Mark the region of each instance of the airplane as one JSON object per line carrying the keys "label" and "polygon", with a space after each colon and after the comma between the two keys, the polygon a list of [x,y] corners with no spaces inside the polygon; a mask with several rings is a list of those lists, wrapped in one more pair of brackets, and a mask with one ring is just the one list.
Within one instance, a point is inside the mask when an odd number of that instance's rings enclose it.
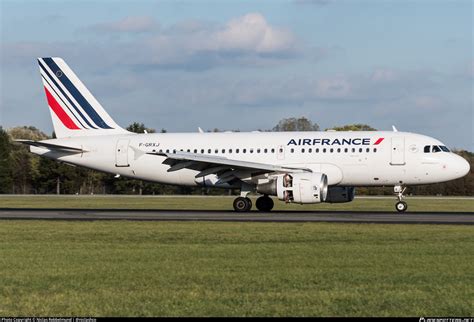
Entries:
{"label": "airplane", "polygon": [[393,186],[397,201],[395,207],[398,212],[407,211],[407,204],[403,199],[406,186],[438,183],[464,177],[470,170],[470,165],[465,159],[452,152],[440,141],[422,134],[394,131],[298,132],[232,132],[206,133],[201,130],[195,133],[132,133],[119,126],[61,58],[47,57],[37,59],[52,120],[56,138],[41,141],[17,140],[29,146],[32,153],[66,163],[130,178],[175,185],[239,189],[241,194],[233,201],[233,209],[238,212],[251,211],[252,203],[248,193],[257,193],[261,195],[256,201],[256,208],[263,212],[271,211],[274,205],[271,195],[287,203],[307,204],[352,202],[356,187],[379,186]]}

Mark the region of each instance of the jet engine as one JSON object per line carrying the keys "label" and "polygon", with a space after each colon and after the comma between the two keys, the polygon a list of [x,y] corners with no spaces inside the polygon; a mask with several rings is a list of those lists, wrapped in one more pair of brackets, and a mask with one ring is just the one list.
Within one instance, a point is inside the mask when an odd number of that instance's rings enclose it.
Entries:
{"label": "jet engine", "polygon": [[346,187],[332,186],[334,187],[329,187],[327,197],[325,201],[325,202],[332,203],[339,203],[350,202],[354,199],[355,193],[355,188],[353,187]]}
{"label": "jet engine", "polygon": [[327,176],[323,173],[285,173],[287,174],[280,175],[266,183],[257,185],[257,192],[264,194],[277,196],[279,199],[288,203],[292,202],[304,204],[314,203],[318,203],[326,201],[328,190],[328,183]]}

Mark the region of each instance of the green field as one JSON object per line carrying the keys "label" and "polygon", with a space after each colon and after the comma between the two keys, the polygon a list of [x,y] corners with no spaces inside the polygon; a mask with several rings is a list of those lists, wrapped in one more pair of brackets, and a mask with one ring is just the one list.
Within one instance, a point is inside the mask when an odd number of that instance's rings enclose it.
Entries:
{"label": "green field", "polygon": [[95,221],[91,222],[63,221],[18,221],[0,222],[0,316],[105,316],[373,316],[474,316],[474,230],[474,226],[293,223],[240,223]]}
{"label": "green field", "polygon": [[[0,316],[65,316],[69,315],[94,316],[385,316],[472,316],[474,312],[474,275],[471,270],[474,259],[474,226],[299,223],[243,223],[94,221],[90,222],[62,221],[9,220],[0,222]],[[175,197],[103,196],[0,196],[0,208],[99,208],[132,209],[191,209],[232,210],[232,197]],[[393,211],[394,199],[379,198],[375,199],[357,199],[349,204],[289,205],[277,202],[274,209],[289,210],[344,210]],[[433,199],[407,198],[411,211],[474,211],[474,199]]]}
{"label": "green field", "polygon": [[[94,208],[117,209],[170,209],[203,210],[232,210],[233,197],[224,197],[220,196],[212,197],[190,196],[186,197],[174,196],[108,196],[101,195],[93,196],[74,196],[68,195],[57,196],[53,195],[47,196],[0,196],[0,208]],[[356,198],[352,203],[330,204],[326,203],[310,205],[288,204],[275,200],[275,210],[300,210],[305,211],[312,210],[316,211],[321,210],[341,211],[345,210],[364,211],[395,211],[394,205],[396,201],[395,197],[389,198]],[[461,198],[457,199],[437,198],[407,198],[406,200],[409,206],[408,211],[432,211],[436,212],[449,211],[474,212],[474,198]],[[255,197],[252,198],[255,205]]]}

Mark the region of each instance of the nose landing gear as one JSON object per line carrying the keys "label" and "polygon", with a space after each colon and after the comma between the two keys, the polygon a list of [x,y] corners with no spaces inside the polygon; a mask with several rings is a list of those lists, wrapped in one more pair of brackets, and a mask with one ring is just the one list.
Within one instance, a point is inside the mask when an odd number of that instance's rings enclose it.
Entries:
{"label": "nose landing gear", "polygon": [[404,212],[407,210],[408,206],[406,202],[401,200],[404,198],[403,193],[405,192],[406,188],[407,187],[403,187],[400,185],[396,185],[398,186],[394,186],[394,192],[398,199],[398,201],[395,206],[396,210],[399,212]]}

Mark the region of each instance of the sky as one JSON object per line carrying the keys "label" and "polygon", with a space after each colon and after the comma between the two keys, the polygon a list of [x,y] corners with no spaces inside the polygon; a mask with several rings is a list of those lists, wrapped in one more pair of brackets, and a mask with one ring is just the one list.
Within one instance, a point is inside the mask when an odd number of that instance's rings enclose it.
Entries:
{"label": "sky", "polygon": [[163,128],[170,132],[196,132],[197,128],[246,131],[271,129],[283,118],[304,116],[319,124],[322,129],[353,123],[364,123],[381,130],[390,130],[393,124],[400,130],[433,136],[452,148],[474,150],[473,112],[474,106],[473,3],[469,1],[429,0],[337,0],[199,1],[195,0],[155,1],[0,1],[1,22],[0,63],[0,125],[6,128],[31,124],[47,133],[52,133],[51,121],[35,57],[62,57],[75,72],[118,124],[124,127],[136,121],[158,130]]}

